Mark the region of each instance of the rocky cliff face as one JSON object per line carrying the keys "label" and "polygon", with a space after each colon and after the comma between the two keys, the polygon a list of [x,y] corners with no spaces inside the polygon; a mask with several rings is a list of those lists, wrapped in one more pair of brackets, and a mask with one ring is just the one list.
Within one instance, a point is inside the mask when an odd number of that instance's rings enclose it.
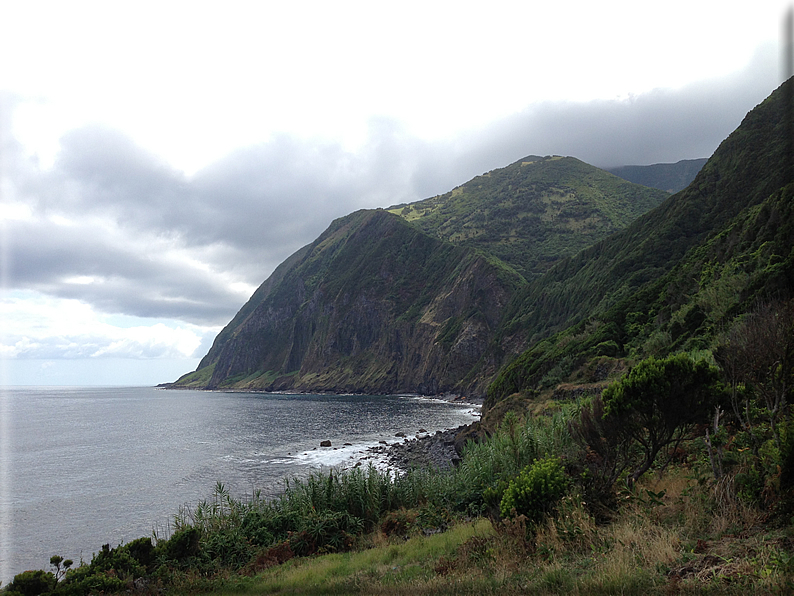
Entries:
{"label": "rocky cliff face", "polygon": [[531,157],[480,176],[442,196],[385,210],[363,210],[336,220],[317,240],[288,258],[260,287],[216,339],[213,346],[196,371],[181,378],[175,387],[382,393],[458,393],[481,397],[506,356],[518,354],[525,347],[499,331],[503,327],[506,308],[527,282],[556,261],[625,226],[639,214],[662,202],[668,194],[629,183],[573,158]]}
{"label": "rocky cliff face", "polygon": [[231,387],[248,389],[388,393],[413,392],[430,394],[450,392],[484,393],[486,380],[495,373],[497,362],[482,359],[505,306],[523,279],[499,261],[429,236],[397,216],[381,210],[358,212],[336,221],[315,242],[292,257],[269,278],[221,334],[194,374],[184,376],[176,385],[208,388]]}

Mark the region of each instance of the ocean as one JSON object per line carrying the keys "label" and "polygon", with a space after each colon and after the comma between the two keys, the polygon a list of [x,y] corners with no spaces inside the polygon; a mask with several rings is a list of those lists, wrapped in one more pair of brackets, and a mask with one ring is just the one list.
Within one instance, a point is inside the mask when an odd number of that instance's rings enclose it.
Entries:
{"label": "ocean", "polygon": [[[432,432],[470,423],[479,418],[479,411],[469,405],[413,396],[314,395],[170,391],[147,387],[40,387],[0,388],[0,580],[5,586],[16,574],[28,569],[47,569],[52,555],[88,562],[104,543],[113,546],[144,536],[167,535],[178,509],[208,498],[219,481],[237,498],[245,498],[258,490],[267,497],[279,493],[286,477],[300,476],[326,466],[348,467],[367,454],[366,449],[382,440],[395,443],[397,431],[412,436],[421,429]],[[319,447],[323,440],[331,440],[332,447]]]}

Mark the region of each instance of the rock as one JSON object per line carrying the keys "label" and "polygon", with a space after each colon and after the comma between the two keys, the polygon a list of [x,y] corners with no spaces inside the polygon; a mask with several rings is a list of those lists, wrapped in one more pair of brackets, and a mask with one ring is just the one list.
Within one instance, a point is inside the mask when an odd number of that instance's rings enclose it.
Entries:
{"label": "rock", "polygon": [[397,432],[395,435],[395,437],[406,437],[406,434],[403,432]]}
{"label": "rock", "polygon": [[329,440],[322,440],[320,444],[321,447],[331,447],[332,445],[331,441]]}

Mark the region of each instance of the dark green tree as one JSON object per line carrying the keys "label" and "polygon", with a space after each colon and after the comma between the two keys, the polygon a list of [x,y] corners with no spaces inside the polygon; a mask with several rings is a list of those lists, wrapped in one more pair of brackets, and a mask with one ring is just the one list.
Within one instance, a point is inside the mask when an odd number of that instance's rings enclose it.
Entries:
{"label": "dark green tree", "polygon": [[643,360],[633,367],[626,376],[607,387],[603,392],[604,416],[611,417],[620,424],[624,432],[639,448],[638,462],[627,480],[631,486],[649,469],[660,454],[665,454],[668,463],[670,456],[682,441],[693,437],[692,432],[695,425],[707,422],[715,405],[721,401],[723,392],[718,369],[703,360],[693,361],[687,354],[676,354],[663,359],[652,357]]}
{"label": "dark green tree", "polygon": [[[754,454],[758,457],[758,448],[762,440],[752,426],[758,422],[753,418],[756,410],[768,421],[776,446],[780,449],[782,445],[779,424],[789,418],[789,406],[794,388],[794,300],[782,302],[763,303],[737,323],[724,337],[714,355],[731,387],[731,402],[735,416],[752,441]],[[757,404],[752,403],[752,395],[756,396]]]}

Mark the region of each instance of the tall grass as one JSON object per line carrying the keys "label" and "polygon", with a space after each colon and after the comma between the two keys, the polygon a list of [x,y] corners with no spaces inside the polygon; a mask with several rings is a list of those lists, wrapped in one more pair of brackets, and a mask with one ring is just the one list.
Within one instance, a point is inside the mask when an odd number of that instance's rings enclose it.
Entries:
{"label": "tall grass", "polygon": [[453,509],[481,514],[487,507],[487,489],[495,489],[516,476],[526,467],[536,460],[553,455],[563,460],[574,461],[579,448],[573,440],[568,429],[568,422],[578,409],[578,405],[573,402],[547,416],[529,417],[523,423],[512,413],[508,413],[495,434],[486,441],[479,443],[469,442],[464,450],[462,461],[446,480],[447,493],[444,499]]}
{"label": "tall grass", "polygon": [[318,471],[305,478],[286,480],[284,491],[274,499],[263,499],[258,492],[247,499],[234,499],[223,484],[218,484],[212,497],[191,508],[183,508],[174,523],[177,531],[193,527],[201,532],[201,552],[216,562],[207,569],[217,569],[217,565],[241,568],[259,551],[287,541],[296,554],[346,550],[352,546],[356,537],[373,530],[388,513],[402,509],[418,509],[419,524],[428,527],[446,527],[448,521],[457,514],[480,514],[488,508],[483,496],[486,489],[504,485],[535,460],[550,455],[573,457],[575,446],[568,433],[568,422],[573,410],[573,405],[550,415],[521,421],[509,414],[496,433],[486,441],[468,444],[459,467],[445,472],[417,469],[400,474],[379,470],[372,465],[343,471]]}

